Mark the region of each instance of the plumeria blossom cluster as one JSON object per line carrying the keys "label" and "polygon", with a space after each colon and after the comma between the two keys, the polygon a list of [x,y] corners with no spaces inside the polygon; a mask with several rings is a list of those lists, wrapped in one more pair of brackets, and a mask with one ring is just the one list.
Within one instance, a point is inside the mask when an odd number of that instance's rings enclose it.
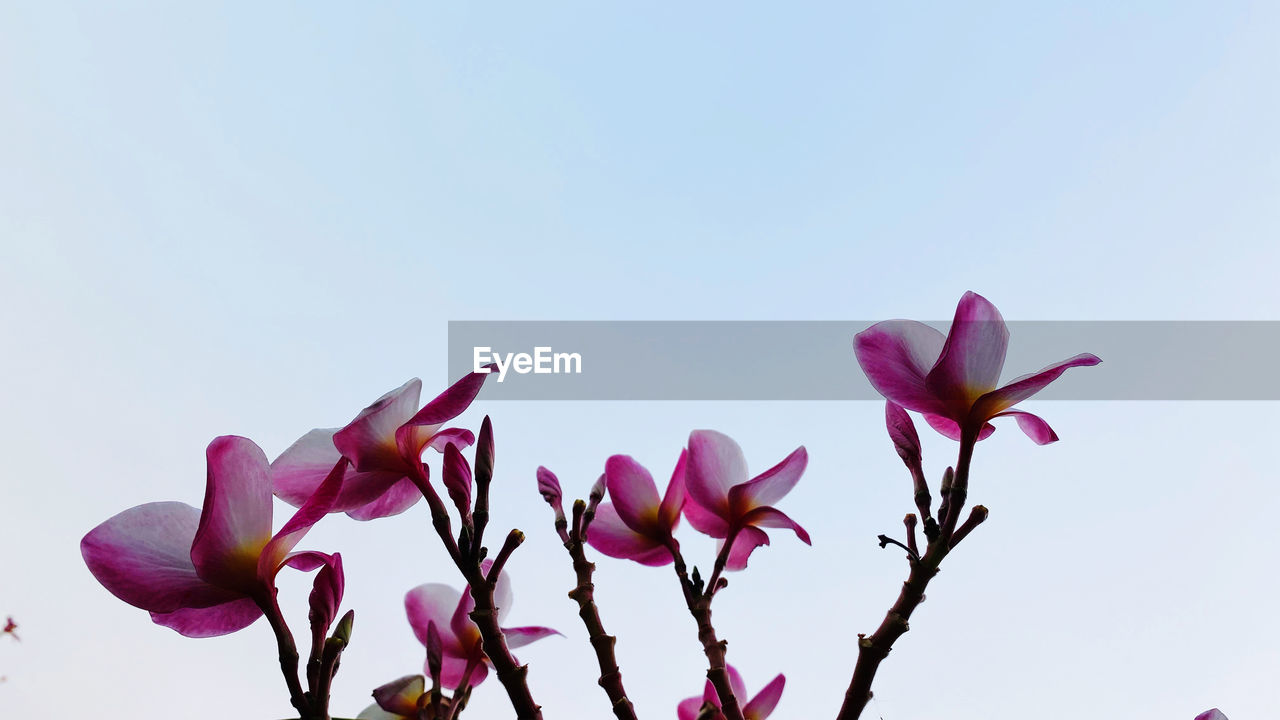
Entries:
{"label": "plumeria blossom cluster", "polygon": [[[610,557],[631,560],[646,566],[673,565],[680,591],[697,626],[698,636],[708,661],[707,681],[715,696],[716,717],[740,720],[745,717],[763,718],[776,705],[782,689],[781,681],[757,705],[743,704],[741,680],[725,659],[725,648],[711,623],[711,604],[717,592],[728,584],[721,573],[746,569],[752,551],[771,542],[763,527],[789,529],[808,545],[811,538],[801,526],[774,506],[797,484],[807,465],[807,451],[800,446],[775,466],[753,478],[749,476],[744,451],[731,437],[712,430],[695,430],[680,453],[669,481],[661,496],[650,472],[630,455],[611,456],[586,501],[575,501],[571,525],[563,510],[562,488],[555,474],[543,466],[537,470],[538,491],[554,511],[556,529],[574,561],[579,584],[569,595],[577,601],[603,672],[600,683],[611,700],[615,715],[621,720],[633,720],[636,716],[623,686],[610,638],[605,632],[593,599],[593,565],[585,558],[584,543]],[[682,516],[698,531],[718,540],[710,577],[704,580],[695,566],[691,575],[674,534]],[[682,719],[688,709],[683,702],[678,710]]]}
{"label": "plumeria blossom cluster", "polygon": [[[208,471],[202,508],[175,502],[149,503],[122,511],[89,532],[80,544],[88,569],[111,594],[147,612],[155,623],[194,638],[233,633],[267,617],[292,705],[301,720],[330,720],[330,688],[352,635],[354,612],[341,613],[345,584],[341,553],[296,549],[310,528],[332,513],[367,522],[404,512],[425,501],[430,528],[454,563],[463,588],[431,579],[403,595],[408,629],[424,651],[423,665],[372,690],[372,703],[358,714],[364,720],[452,720],[464,712],[473,691],[492,675],[497,676],[519,720],[541,719],[526,672],[512,651],[560,632],[540,625],[507,625],[513,594],[505,568],[525,536],[510,530],[492,553],[486,541],[496,454],[492,421],[486,416],[477,431],[448,425],[470,408],[489,374],[475,371],[420,407],[422,383],[415,378],[377,399],[342,427],[310,430],[272,461],[248,438],[216,437],[206,449]],[[588,551],[654,568],[670,566],[706,662],[704,690],[665,712],[682,720],[766,720],[780,703],[786,679],[781,673],[751,696],[711,620],[712,603],[728,585],[727,573],[746,570],[755,551],[771,543],[770,531],[786,531],[810,545],[809,532],[779,507],[807,470],[808,453],[802,445],[755,476],[748,471],[748,453],[726,434],[712,430],[693,430],[682,448],[673,448],[674,466],[663,489],[640,461],[623,453],[608,457],[586,496],[566,506],[559,478],[544,466],[535,472],[538,492],[553,511],[554,530],[568,551],[575,580],[568,595],[577,605],[611,711],[620,720],[638,719],[619,667],[616,638],[608,634],[594,596],[596,567]],[[1045,419],[1015,407],[1071,369],[1099,363],[1087,352],[1000,384],[1010,334],[998,310],[983,297],[969,292],[961,299],[948,335],[908,319],[881,322],[854,337],[854,357],[874,387],[886,398],[885,421],[889,439],[910,474],[914,511],[905,516],[903,540],[880,534],[879,544],[905,550],[909,573],[900,594],[876,629],[853,640],[858,653],[837,719],[858,719],[870,698],[872,681],[945,558],[987,518],[982,505],[966,508],[970,463],[977,443],[994,431],[993,419],[1009,417],[1038,445],[1059,439]],[[276,577],[286,569],[315,573],[306,603],[310,650],[302,657],[279,602]],[[941,474],[936,507],[912,411],[959,446],[957,460]],[[682,519],[695,531],[714,540],[715,551],[700,567],[688,564],[677,536]],[[273,532],[273,495],[297,509]],[[1226,720],[1216,708],[1195,720]],[[11,618],[3,632],[16,638]]]}

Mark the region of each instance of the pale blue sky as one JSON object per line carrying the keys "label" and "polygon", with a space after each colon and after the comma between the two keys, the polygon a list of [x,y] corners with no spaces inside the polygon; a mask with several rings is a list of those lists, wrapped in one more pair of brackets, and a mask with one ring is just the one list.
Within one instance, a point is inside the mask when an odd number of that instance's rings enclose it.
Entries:
{"label": "pale blue sky", "polygon": [[[1278,13],[1270,3],[1011,3],[605,8],[589,3],[477,10],[413,4],[268,3],[182,9],[169,4],[10,3],[0,9],[0,323],[8,348],[0,360],[6,470],[0,483],[0,610],[23,623],[24,643],[0,645],[0,715],[23,717],[90,702],[101,717],[284,717],[289,711],[264,625],[218,640],[185,640],[105,593],[82,566],[76,543],[91,526],[134,503],[203,497],[203,448],[215,434],[247,434],[274,456],[310,427],[340,425],[381,393],[420,375],[429,394],[443,387],[445,323],[451,319],[851,319],[947,317],[964,290],[983,292],[1012,319],[1280,319]],[[1274,715],[1280,639],[1272,561],[1276,411],[1271,403],[1056,403],[1039,405],[1064,442],[1038,449],[1008,427],[980,447],[973,496],[993,517],[947,565],[881,676],[871,712],[887,719],[1186,718],[1217,704],[1234,720]],[[901,558],[874,546],[912,504],[875,403],[499,403],[482,399],[465,421],[494,416],[499,450],[498,524],[521,526],[531,538],[513,562],[516,622],[552,624],[568,634],[523,651],[548,719],[606,711],[589,671],[593,661],[567,592],[572,575],[533,488],[533,467],[546,463],[582,493],[610,454],[624,451],[665,476],[690,429],[712,426],[738,438],[757,471],[804,443],[814,458],[808,476],[782,506],[813,532],[813,549],[778,534],[720,601],[715,616],[752,691],[781,671],[790,679],[776,718],[832,717],[852,666],[850,639],[876,625],[905,573]],[[404,622],[399,599],[412,584],[454,580],[419,511],[380,523],[326,520],[306,544],[344,553],[359,625],[336,687],[336,711],[354,716],[375,684],[419,670],[423,654]],[[674,584],[663,571],[601,562],[601,606],[643,718],[673,717],[676,701],[701,690],[701,656]],[[835,572],[824,627],[797,588],[816,572]],[[484,685],[468,715],[506,718],[499,686]],[[935,478],[955,447],[930,435],[925,458]],[[301,581],[285,583],[286,603],[306,597]]]}

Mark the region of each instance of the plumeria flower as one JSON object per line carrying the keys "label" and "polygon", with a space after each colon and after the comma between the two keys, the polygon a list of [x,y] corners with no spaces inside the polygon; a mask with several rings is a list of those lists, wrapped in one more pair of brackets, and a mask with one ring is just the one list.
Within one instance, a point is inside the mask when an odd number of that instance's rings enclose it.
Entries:
{"label": "plumeria flower", "polygon": [[1196,716],[1195,720],[1228,720],[1226,715],[1216,708],[1214,708]]}
{"label": "plumeria flower", "polygon": [[[764,720],[769,717],[777,705],[783,692],[786,676],[779,674],[755,696],[741,706],[745,720]],[[678,704],[678,720],[696,720],[704,704],[709,702],[717,708],[721,708],[720,700],[712,683],[707,680],[703,696],[687,698]],[[744,681],[738,671],[731,665],[726,665],[732,690],[741,703],[747,692]],[[712,720],[725,720],[723,714],[718,711],[712,716]]]}
{"label": "plumeria flower", "polygon": [[998,310],[982,296],[968,291],[961,299],[948,335],[916,321],[898,320],[883,321],[856,335],[853,343],[858,361],[874,388],[893,403],[924,414],[926,421],[944,436],[958,440],[967,433],[981,440],[996,429],[988,422],[995,417],[1013,417],[1025,434],[1038,444],[1048,444],[1059,439],[1047,423],[1037,415],[1011,409],[1018,402],[1027,399],[1061,376],[1067,368],[1095,365],[1102,361],[1093,354],[1083,353],[997,387],[1006,355],[1009,332]]}
{"label": "plumeria flower", "polygon": [[661,566],[672,562],[673,532],[678,523],[685,500],[685,474],[687,451],[682,451],[664,495],[661,500],[651,474],[630,456],[615,455],[607,459],[604,478],[607,490],[612,502],[599,505],[588,531],[587,540],[590,545],[606,555],[617,558],[630,559],[648,566]]}
{"label": "plumeria flower", "polygon": [[279,532],[272,536],[272,497],[270,468],[262,450],[246,437],[224,436],[215,439],[207,448],[208,476],[203,510],[178,502],[147,503],[122,512],[90,531],[81,542],[82,555],[92,574],[108,591],[127,603],[151,612],[153,621],[192,638],[228,634],[248,626],[263,614],[263,605],[274,602],[274,576],[286,565],[305,571],[332,563],[332,557],[319,552],[290,552],[315,522],[325,515],[340,492],[346,461],[336,463],[315,492]]}
{"label": "plumeria flower", "polygon": [[344,483],[342,493],[330,511],[344,512],[359,521],[399,514],[422,498],[414,477],[425,482],[425,468],[420,455],[428,446],[443,453],[450,442],[463,449],[475,441],[470,430],[442,426],[469,408],[488,374],[471,372],[419,410],[421,382],[417,377],[387,393],[362,411],[342,429],[313,429],[296,442],[271,464],[276,495],[295,507],[304,503],[340,456],[347,458],[355,468]]}
{"label": "plumeria flower", "polygon": [[[373,691],[375,703],[366,708],[357,716],[358,720],[416,720],[419,716],[420,711],[426,707],[430,700],[430,693],[427,689],[425,679],[421,674],[403,677],[380,686]],[[441,707],[446,710],[449,708],[450,698],[441,697]]]}
{"label": "plumeria flower", "polygon": [[768,535],[761,528],[790,528],[805,544],[811,544],[809,534],[790,518],[772,506],[795,486],[807,465],[807,452],[802,445],[772,468],[748,480],[746,460],[739,445],[725,434],[709,430],[698,430],[690,434],[686,478],[687,501],[683,512],[693,527],[703,533],[723,540],[733,539],[725,567],[730,570],[740,570],[746,567],[749,556],[755,548],[769,543]]}
{"label": "plumeria flower", "polygon": [[[424,646],[428,645],[431,626],[434,625],[440,640],[442,658],[441,687],[453,689],[464,683],[475,687],[487,677],[489,660],[483,651],[480,630],[468,615],[476,607],[469,592],[461,592],[447,585],[436,583],[428,583],[410,590],[405,597],[405,607],[409,622],[415,635]],[[514,649],[559,632],[544,626],[501,628],[509,648]],[[510,584],[504,573],[498,577],[494,593],[494,602],[500,624],[506,615],[512,602]],[[492,564],[490,560],[482,563],[482,571],[487,574]],[[429,661],[425,667],[427,676],[432,676]]]}

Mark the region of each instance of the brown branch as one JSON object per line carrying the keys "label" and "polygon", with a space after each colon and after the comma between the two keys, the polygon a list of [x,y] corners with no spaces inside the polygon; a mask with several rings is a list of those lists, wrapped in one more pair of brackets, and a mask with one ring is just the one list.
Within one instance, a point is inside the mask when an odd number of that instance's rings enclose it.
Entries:
{"label": "brown branch", "polygon": [[940,512],[943,522],[940,532],[930,538],[923,556],[918,559],[909,558],[910,572],[897,598],[874,633],[869,635],[858,634],[858,659],[837,720],[857,720],[872,696],[871,687],[879,666],[888,655],[896,641],[909,630],[909,617],[923,600],[928,583],[939,571],[941,562],[951,550],[957,521],[966,499],[969,467],[977,434],[965,433],[960,442],[959,456],[954,474],[949,467],[942,486],[942,505]]}
{"label": "brown branch", "polygon": [[[711,604],[714,585],[709,585],[706,593],[700,592],[700,584],[690,580],[685,563],[677,547],[673,544],[670,548],[675,562],[675,570],[680,581],[689,611],[697,623],[699,639],[709,663],[707,678],[712,684],[721,703],[721,711],[727,720],[744,720],[744,716],[732,688],[727,668],[726,657],[727,642],[718,639],[711,620]],[[727,542],[721,556],[725,557],[732,542]],[[717,565],[721,564],[717,557]]]}
{"label": "brown branch", "polygon": [[[613,713],[619,720],[637,720],[633,705],[627,696],[615,652],[616,637],[608,634],[603,625],[594,598],[593,576],[595,565],[586,559],[584,547],[585,532],[594,513],[588,514],[586,504],[579,500],[574,505],[574,527],[572,532],[566,535],[565,546],[572,558],[577,584],[567,595],[579,605],[579,615],[588,631],[589,640],[595,652],[600,670],[599,684],[610,700]],[[558,517],[557,528],[561,524]]]}
{"label": "brown branch", "polygon": [[482,547],[464,556],[452,535],[449,515],[442,501],[429,482],[426,467],[420,463],[413,479],[426,499],[431,511],[433,526],[457,567],[467,581],[475,606],[469,616],[479,629],[482,639],[482,648],[492,664],[507,693],[519,720],[541,720],[540,706],[534,701],[527,683],[527,666],[519,665],[511,654],[499,624],[494,599],[494,589],[501,566],[524,538],[520,530],[512,530],[503,549],[506,556],[494,563],[498,571],[493,573],[491,581],[481,569]]}
{"label": "brown branch", "polygon": [[477,566],[469,569],[460,567],[467,576],[469,587],[475,606],[469,615],[481,633],[483,650],[493,666],[508,695],[519,720],[541,720],[540,706],[534,701],[527,683],[527,665],[519,665],[510,652],[499,624],[494,599],[494,582],[489,581]]}

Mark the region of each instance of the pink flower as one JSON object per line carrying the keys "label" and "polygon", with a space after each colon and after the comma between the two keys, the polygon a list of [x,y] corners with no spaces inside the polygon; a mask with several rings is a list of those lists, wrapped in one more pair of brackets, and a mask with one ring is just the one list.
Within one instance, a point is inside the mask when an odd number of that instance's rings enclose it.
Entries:
{"label": "pink flower", "polygon": [[687,452],[682,451],[664,495],[660,501],[654,480],[646,469],[629,456],[616,454],[607,460],[604,477],[608,494],[613,502],[600,504],[588,529],[587,540],[590,545],[606,555],[617,558],[630,559],[648,566],[661,566],[672,562],[673,532],[678,523],[685,500],[685,472]]}
{"label": "pink flower", "polygon": [[[764,720],[769,717],[780,700],[785,684],[785,677],[780,673],[754,697],[741,706],[745,720]],[[709,702],[718,708],[722,706],[712,683],[708,680],[702,697],[691,697],[680,702],[678,706],[678,720],[696,720],[703,704]],[[746,688],[742,677],[732,665],[728,665],[727,669],[734,694],[741,704],[746,695]],[[724,720],[723,714],[718,712],[713,716],[713,720]]]}
{"label": "pink flower", "polygon": [[998,310],[983,297],[969,291],[961,298],[948,336],[916,321],[896,320],[881,322],[855,336],[854,347],[858,362],[876,390],[895,404],[924,414],[926,421],[944,436],[958,440],[967,433],[981,440],[995,430],[988,421],[996,417],[1013,416],[1024,433],[1039,445],[1054,442],[1059,438],[1045,421],[1033,414],[1010,409],[1017,403],[1037,393],[1072,367],[1097,365],[1101,360],[1092,354],[1083,353],[997,387],[1006,354],[1009,332]]}
{"label": "pink flower", "polygon": [[[488,660],[483,651],[480,631],[468,614],[476,607],[469,592],[461,592],[444,584],[428,583],[410,590],[405,597],[405,607],[409,622],[415,635],[424,646],[428,645],[430,629],[433,624],[439,636],[442,658],[441,686],[456,689],[466,679],[471,687],[479,684],[486,678]],[[524,646],[542,638],[560,633],[547,627],[530,626],[526,627],[501,628],[510,649]],[[510,585],[505,574],[499,576],[494,593],[494,601],[500,624],[506,615],[512,600]],[[486,560],[482,565],[483,572],[487,574],[492,563]],[[427,676],[432,676],[429,661],[425,666]]]}
{"label": "pink flower", "polygon": [[1195,720],[1227,720],[1227,717],[1221,711],[1215,708],[1196,716]]}
{"label": "pink flower", "polygon": [[347,458],[355,468],[344,483],[342,493],[329,511],[344,512],[359,521],[400,514],[417,502],[422,495],[413,478],[426,479],[420,455],[427,446],[443,452],[449,443],[465,448],[475,440],[470,430],[441,427],[465,411],[477,395],[488,374],[471,372],[419,410],[421,381],[415,378],[381,397],[341,429],[314,429],[298,440],[273,462],[271,467],[276,495],[295,507],[304,503],[340,456]]}
{"label": "pink flower", "polygon": [[[403,677],[376,688],[373,692],[375,703],[366,708],[357,716],[358,720],[412,720],[419,717],[419,711],[429,702],[430,694],[426,688],[425,679],[421,674]],[[447,708],[449,703],[448,698],[442,698],[442,706]]]}
{"label": "pink flower", "polygon": [[117,598],[151,613],[153,621],[192,638],[228,634],[248,626],[263,614],[262,604],[274,602],[274,577],[286,565],[305,571],[333,563],[331,556],[314,552],[290,553],[294,546],[327,511],[340,490],[347,462],[337,463],[307,501],[279,532],[272,536],[272,499],[270,469],[261,448],[245,437],[225,436],[217,438],[207,447],[208,475],[203,511],[179,502],[147,503],[122,512],[90,531],[81,542],[82,556],[95,578]]}
{"label": "pink flower", "polygon": [[8,635],[16,641],[20,641],[20,639],[16,632],[18,625],[10,615],[6,620],[6,622],[1,630],[0,628],[0,634]]}
{"label": "pink flower", "polygon": [[686,473],[687,502],[683,512],[693,527],[703,533],[721,539],[733,538],[726,569],[740,570],[746,567],[749,556],[755,548],[769,543],[768,535],[760,528],[790,528],[805,544],[811,544],[808,533],[784,513],[771,506],[787,494],[799,480],[807,464],[807,452],[802,445],[772,468],[749,480],[745,458],[739,445],[726,435],[710,430],[699,430],[691,433],[688,444],[688,467]]}

